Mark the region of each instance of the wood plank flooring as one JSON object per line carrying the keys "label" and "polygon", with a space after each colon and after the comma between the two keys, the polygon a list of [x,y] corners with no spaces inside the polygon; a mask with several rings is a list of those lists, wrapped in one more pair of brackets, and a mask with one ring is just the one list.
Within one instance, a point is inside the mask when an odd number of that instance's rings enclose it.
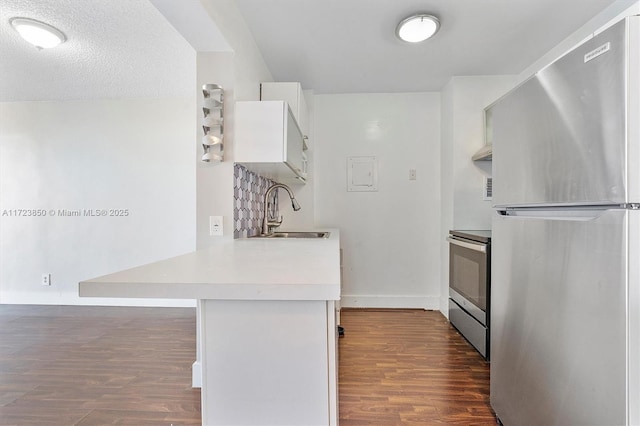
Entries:
{"label": "wood plank flooring", "polygon": [[[130,308],[0,305],[0,425],[78,425],[200,425],[200,390],[191,388],[191,365],[195,358],[195,310],[188,308]],[[488,365],[438,312],[394,310],[344,310],[342,318],[347,337],[340,339],[340,422],[341,426],[366,425],[496,424],[488,400]]]}
{"label": "wood plank flooring", "polygon": [[121,308],[33,306],[0,305],[0,425],[127,425],[200,425],[200,390],[191,388],[191,366],[195,358],[195,308]]}
{"label": "wood plank flooring", "polygon": [[434,424],[495,425],[496,420],[489,403],[489,365],[448,322],[439,312],[418,310],[343,310],[341,322],[345,329],[345,337],[340,340],[339,376],[340,426],[363,425],[430,425]]}

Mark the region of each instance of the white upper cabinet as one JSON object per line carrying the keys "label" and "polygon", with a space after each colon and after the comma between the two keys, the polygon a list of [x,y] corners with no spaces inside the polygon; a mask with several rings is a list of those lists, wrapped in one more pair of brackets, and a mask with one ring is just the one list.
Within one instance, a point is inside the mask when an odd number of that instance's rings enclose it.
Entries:
{"label": "white upper cabinet", "polygon": [[262,101],[283,100],[288,103],[295,118],[304,136],[309,136],[309,122],[307,106],[301,84],[297,82],[267,82],[261,83],[260,98]]}
{"label": "white upper cabinet", "polygon": [[293,182],[304,183],[306,178],[306,157],[304,153],[304,142],[302,133],[287,102],[281,100],[277,101],[252,101],[236,102],[235,109],[235,121],[234,156],[235,162],[241,164],[257,173],[280,182]]}

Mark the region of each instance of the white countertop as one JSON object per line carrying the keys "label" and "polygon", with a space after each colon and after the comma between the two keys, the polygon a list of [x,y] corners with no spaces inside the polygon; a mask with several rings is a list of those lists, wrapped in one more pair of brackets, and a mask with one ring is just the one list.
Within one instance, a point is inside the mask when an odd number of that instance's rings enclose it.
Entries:
{"label": "white countertop", "polygon": [[340,300],[340,254],[339,231],[331,228],[329,239],[305,239],[289,238],[267,239],[263,238],[243,239],[221,239],[211,247],[176,257],[80,282],[79,295],[83,297],[202,299],[251,300]]}

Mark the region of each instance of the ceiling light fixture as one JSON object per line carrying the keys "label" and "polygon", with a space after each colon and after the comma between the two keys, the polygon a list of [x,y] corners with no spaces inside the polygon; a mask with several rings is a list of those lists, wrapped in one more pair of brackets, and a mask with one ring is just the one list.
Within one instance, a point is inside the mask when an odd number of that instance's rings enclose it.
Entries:
{"label": "ceiling light fixture", "polygon": [[14,17],[9,21],[15,30],[27,41],[35,46],[39,49],[50,48],[54,47],[66,41],[66,36],[61,31],[54,27],[43,22],[27,18]]}
{"label": "ceiling light fixture", "polygon": [[438,18],[432,15],[426,14],[415,14],[404,19],[399,23],[396,29],[396,35],[402,40],[406,42],[413,43],[421,42],[430,38],[439,30],[440,24]]}

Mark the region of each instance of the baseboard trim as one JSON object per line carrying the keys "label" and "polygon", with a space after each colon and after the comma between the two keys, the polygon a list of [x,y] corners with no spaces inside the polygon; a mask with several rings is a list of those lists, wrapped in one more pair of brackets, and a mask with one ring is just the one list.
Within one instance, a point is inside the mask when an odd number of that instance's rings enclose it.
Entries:
{"label": "baseboard trim", "polygon": [[445,318],[449,319],[448,304],[448,298],[446,297],[440,299],[440,311],[445,317]]}
{"label": "baseboard trim", "polygon": [[408,309],[440,310],[440,297],[406,296],[373,296],[369,295],[365,296],[357,295],[341,295],[341,308],[351,307],[356,308],[385,308]]}
{"label": "baseboard trim", "polygon": [[14,292],[4,292],[0,298],[0,303],[5,304],[28,305],[42,305],[97,306],[126,307],[196,307],[196,301],[192,299],[162,299],[148,298],[144,299],[140,298],[107,298],[87,297],[80,298],[79,296],[70,294],[57,294]]}
{"label": "baseboard trim", "polygon": [[202,386],[202,366],[200,362],[201,361],[195,361],[192,365],[192,387],[195,388],[201,388]]}

